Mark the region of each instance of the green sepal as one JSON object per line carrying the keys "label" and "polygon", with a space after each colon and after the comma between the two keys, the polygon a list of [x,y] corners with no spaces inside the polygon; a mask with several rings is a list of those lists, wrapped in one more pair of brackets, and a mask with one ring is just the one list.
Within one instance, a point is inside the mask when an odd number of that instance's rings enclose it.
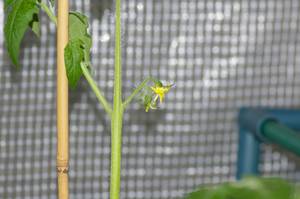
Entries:
{"label": "green sepal", "polygon": [[139,102],[140,100],[141,104],[144,108],[147,113],[150,109],[155,109],[157,108],[156,101],[155,103],[153,96],[154,98],[154,95],[149,86],[146,86],[141,93],[139,97]]}
{"label": "green sepal", "polygon": [[159,80],[155,78],[152,78],[152,80],[155,85],[155,86],[162,87],[163,85],[163,83]]}

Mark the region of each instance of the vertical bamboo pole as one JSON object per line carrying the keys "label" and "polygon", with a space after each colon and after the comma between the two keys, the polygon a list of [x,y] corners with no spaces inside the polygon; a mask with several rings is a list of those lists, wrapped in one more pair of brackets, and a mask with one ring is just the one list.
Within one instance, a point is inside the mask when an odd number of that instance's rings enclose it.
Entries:
{"label": "vertical bamboo pole", "polygon": [[58,0],[58,15],[57,38],[57,165],[58,187],[58,199],[68,199],[68,152],[68,90],[68,84],[65,67],[64,58],[64,49],[67,44],[68,40],[68,8],[69,10],[68,0]]}

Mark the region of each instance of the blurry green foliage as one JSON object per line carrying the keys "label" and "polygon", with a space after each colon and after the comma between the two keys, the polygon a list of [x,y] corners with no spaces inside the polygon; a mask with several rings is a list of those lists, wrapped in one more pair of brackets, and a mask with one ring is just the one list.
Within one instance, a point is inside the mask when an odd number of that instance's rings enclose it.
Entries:
{"label": "blurry green foliage", "polygon": [[247,177],[242,180],[237,182],[227,183],[220,185],[216,187],[205,187],[198,190],[187,195],[186,195],[184,199],[300,199],[300,187],[292,184],[282,179],[276,178],[263,178],[251,177]]}

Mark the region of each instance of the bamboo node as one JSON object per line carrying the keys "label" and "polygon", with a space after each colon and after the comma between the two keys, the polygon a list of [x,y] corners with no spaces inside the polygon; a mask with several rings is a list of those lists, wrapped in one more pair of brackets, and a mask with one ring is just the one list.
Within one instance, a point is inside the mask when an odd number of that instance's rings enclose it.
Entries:
{"label": "bamboo node", "polygon": [[65,168],[61,167],[57,167],[57,173],[64,173],[64,174],[68,173],[69,170],[68,167],[63,167]]}
{"label": "bamboo node", "polygon": [[67,160],[57,159],[57,167],[56,165],[57,169],[57,173],[66,173],[64,174],[68,173],[68,162]]}

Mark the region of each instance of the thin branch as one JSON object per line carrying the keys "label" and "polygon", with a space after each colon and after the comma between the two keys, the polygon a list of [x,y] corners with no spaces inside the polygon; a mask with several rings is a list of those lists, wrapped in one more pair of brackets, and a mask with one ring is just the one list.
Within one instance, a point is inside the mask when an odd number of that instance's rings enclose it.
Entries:
{"label": "thin branch", "polygon": [[97,85],[93,78],[91,76],[87,67],[85,63],[81,63],[81,68],[85,77],[89,84],[96,96],[98,100],[103,106],[105,110],[109,115],[111,118],[112,114],[112,110],[111,106],[105,98],[100,89]]}
{"label": "thin branch", "polygon": [[39,4],[42,9],[43,10],[44,10],[52,22],[54,22],[57,27],[57,18],[53,12],[44,2],[37,3]]}

